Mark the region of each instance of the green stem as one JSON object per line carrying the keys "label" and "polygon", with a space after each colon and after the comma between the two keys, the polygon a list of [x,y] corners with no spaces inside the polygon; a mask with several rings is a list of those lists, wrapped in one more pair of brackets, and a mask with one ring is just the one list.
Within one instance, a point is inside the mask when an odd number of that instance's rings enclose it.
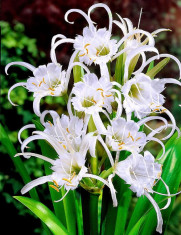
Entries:
{"label": "green stem", "polygon": [[89,205],[90,213],[89,211],[90,215],[90,234],[93,235],[98,235],[98,203],[99,195],[94,194],[90,194],[90,201]]}
{"label": "green stem", "polygon": [[[76,235],[76,218],[75,214],[76,216],[75,199],[74,194],[72,190],[70,190],[68,194],[67,194],[63,200],[64,209],[65,213],[66,222],[67,224],[67,228],[68,232],[72,235]],[[63,187],[61,188],[62,196],[65,194],[65,191]]]}

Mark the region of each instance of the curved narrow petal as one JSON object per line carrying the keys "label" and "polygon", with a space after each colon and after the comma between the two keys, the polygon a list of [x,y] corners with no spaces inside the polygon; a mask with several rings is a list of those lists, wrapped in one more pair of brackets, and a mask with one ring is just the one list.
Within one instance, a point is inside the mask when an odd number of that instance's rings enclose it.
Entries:
{"label": "curved narrow petal", "polygon": [[79,13],[80,14],[85,18],[89,25],[89,28],[92,30],[94,28],[92,20],[90,18],[86,13],[79,9],[71,9],[67,11],[64,18],[65,18],[65,21],[71,24],[74,24],[74,22],[70,22],[68,19],[68,15],[73,12]]}
{"label": "curved narrow petal", "polygon": [[[131,52],[130,53],[127,57],[125,63],[124,78],[125,82],[127,80],[128,76],[128,71],[131,60],[138,54],[140,54],[142,52],[154,52],[158,54],[159,54],[158,50],[154,47],[145,45],[146,46],[142,46],[135,49]],[[142,53],[141,55],[143,55]]]}
{"label": "curved narrow petal", "polygon": [[64,196],[60,199],[53,202],[59,202],[63,200],[69,192],[70,190],[71,189],[67,190],[67,192],[63,195]]}
{"label": "curved narrow petal", "polygon": [[27,68],[33,72],[36,68],[32,65],[28,63],[24,62],[12,62],[8,64],[7,64],[5,68],[5,71],[8,76],[8,72],[7,72],[10,66],[11,67],[13,65],[18,65],[23,66]]}
{"label": "curved narrow petal", "polygon": [[150,58],[143,64],[142,65],[136,72],[134,72],[135,75],[142,72],[144,68],[148,65],[153,61],[157,59],[164,58],[164,57],[166,58],[170,58],[174,60],[177,64],[179,68],[180,74],[180,80],[181,78],[181,63],[175,56],[168,54],[159,54],[159,56],[154,56]]}
{"label": "curved narrow petal", "polygon": [[35,128],[35,125],[33,124],[30,124],[26,125],[19,130],[18,135],[18,139],[21,144],[22,144],[21,135],[22,132],[27,129],[31,128]]}
{"label": "curved narrow petal", "polygon": [[98,139],[104,148],[107,154],[110,161],[111,166],[114,166],[114,161],[112,156],[107,146],[103,140],[101,136],[98,136]]}
{"label": "curved narrow petal", "polygon": [[159,28],[161,29],[158,29],[154,31],[151,33],[153,36],[161,32],[168,31],[172,31],[169,29],[163,28]]}
{"label": "curved narrow petal", "polygon": [[147,117],[137,122],[138,125],[141,126],[146,123],[152,120],[160,120],[164,122],[165,123],[165,127],[169,126],[168,125],[168,123],[166,119],[162,117],[156,116],[149,116],[151,117]]}
{"label": "curved narrow petal", "polygon": [[[172,129],[171,132],[165,137],[161,139],[164,140],[165,140],[171,137],[175,131],[176,127],[176,122],[174,117],[170,111],[166,109],[165,113],[168,115],[172,123]],[[164,107],[163,109],[165,109]]]}
{"label": "curved narrow petal", "polygon": [[152,204],[156,212],[157,216],[157,225],[156,230],[157,232],[162,233],[162,229],[163,221],[162,216],[160,210],[160,209],[155,201],[145,189],[145,193],[144,194]]}
{"label": "curved narrow petal", "polygon": [[52,47],[50,52],[50,56],[53,63],[57,64],[56,54],[55,53],[55,49],[60,45],[64,43],[74,43],[75,40],[74,39],[64,38],[66,39],[62,39],[56,42]]}
{"label": "curved narrow petal", "polygon": [[118,204],[116,196],[116,191],[114,187],[112,181],[113,176],[114,178],[114,174],[111,174],[110,176],[109,174],[108,181],[111,193],[111,195],[113,202],[113,206],[116,207],[117,207]]}
{"label": "curved narrow petal", "polygon": [[63,39],[65,39],[67,37],[62,34],[58,34],[52,37],[51,46],[52,47],[55,43],[55,42],[58,38]]}
{"label": "curved narrow petal", "polygon": [[86,67],[83,63],[79,62],[73,62],[73,63],[69,65],[69,67],[67,71],[66,77],[67,81],[69,81],[71,73],[71,71],[73,68],[73,67],[78,65],[79,66],[83,68],[86,72],[88,75],[90,72],[90,71],[87,66]]}
{"label": "curved narrow petal", "polygon": [[37,95],[34,100],[33,103],[33,109],[35,114],[40,117],[41,116],[40,109],[40,102],[41,98],[42,98],[46,95]]}
{"label": "curved narrow petal", "polygon": [[87,174],[84,174],[82,178],[93,178],[98,180],[102,182],[109,187],[109,183],[104,179],[96,175],[85,173]]}
{"label": "curved narrow petal", "polygon": [[55,161],[55,160],[49,158],[42,155],[30,152],[26,153],[18,153],[13,157],[22,156],[27,156],[25,155],[29,156],[33,156],[39,158],[52,164],[53,165]]}
{"label": "curved narrow petal", "polygon": [[[163,183],[167,191],[168,195],[169,197],[170,195],[170,191],[168,186],[161,177],[160,179]],[[162,210],[166,209],[170,206],[171,200],[170,196],[167,201],[167,204],[162,208],[160,209]]]}
{"label": "curved narrow petal", "polygon": [[112,17],[112,13],[109,7],[105,4],[101,3],[98,3],[93,5],[89,8],[88,12],[88,16],[90,19],[90,14],[93,9],[100,7],[102,7],[107,11],[109,19],[109,31],[111,34],[112,30],[112,24],[113,20]]}
{"label": "curved narrow petal", "polygon": [[27,149],[27,145],[31,142],[35,140],[43,139],[45,139],[41,137],[43,136],[38,135],[34,135],[29,137],[23,141],[21,146],[21,150],[23,153],[26,147]]}
{"label": "curved narrow petal", "polygon": [[152,46],[156,45],[155,44],[155,42],[153,37],[149,32],[139,29],[135,29],[137,30],[134,30],[131,32],[125,35],[118,43],[118,47],[122,45],[122,43],[131,36],[139,33],[142,34],[146,35],[147,36],[149,40],[149,44],[147,45]]}
{"label": "curved narrow petal", "polygon": [[118,21],[117,20],[113,20],[113,23],[117,25],[122,31],[124,36],[126,35],[127,31],[124,25]]}
{"label": "curved narrow petal", "polygon": [[131,32],[134,30],[132,22],[131,23],[130,19],[126,18],[122,18],[126,21],[128,27],[128,31]]}
{"label": "curved narrow petal", "polygon": [[27,184],[21,189],[21,193],[24,194],[31,190],[33,188],[37,186],[45,183],[50,182],[52,181],[51,176],[51,175],[47,176],[43,176],[32,181]]}
{"label": "curved narrow petal", "polygon": [[9,89],[8,94],[8,99],[10,103],[14,106],[18,106],[18,105],[13,103],[10,98],[10,94],[12,90],[19,86],[23,86],[24,87],[25,86],[26,88],[26,82],[21,82],[16,84],[15,84]]}
{"label": "curved narrow petal", "polygon": [[107,132],[105,127],[100,117],[99,113],[96,112],[92,114],[92,117],[95,125],[99,134],[105,134]]}
{"label": "curved narrow petal", "polygon": [[40,117],[40,122],[44,125],[45,124],[45,120],[44,120],[46,115],[49,114],[52,116],[54,122],[58,117],[59,119],[59,116],[57,112],[52,110],[46,110],[44,111],[43,111]]}

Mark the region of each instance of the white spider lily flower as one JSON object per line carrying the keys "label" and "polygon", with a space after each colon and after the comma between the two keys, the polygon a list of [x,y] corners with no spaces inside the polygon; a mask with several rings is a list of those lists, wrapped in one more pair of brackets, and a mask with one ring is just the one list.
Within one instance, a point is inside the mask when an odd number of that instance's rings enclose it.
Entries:
{"label": "white spider lily flower", "polygon": [[152,189],[155,184],[155,180],[160,179],[160,177],[162,173],[162,165],[158,163],[156,163],[154,158],[150,152],[146,151],[145,153],[144,151],[144,158],[143,156],[139,154],[135,155],[136,156],[131,155],[124,160],[116,164],[115,169],[115,173],[121,178],[128,184],[131,185],[130,189],[137,194],[137,197],[144,195],[148,198],[154,207],[156,211],[157,215],[157,226],[156,231],[162,233],[162,227],[163,223],[162,216],[160,210],[160,209],[155,201],[150,195],[149,193],[153,193],[153,189]]}
{"label": "white spider lily flower", "polygon": [[49,96],[62,96],[67,92],[68,80],[66,77],[66,72],[63,70],[61,65],[56,65],[53,63],[49,63],[46,67],[46,65],[39,66],[38,68],[34,68],[34,67],[27,63],[21,62],[12,62],[7,65],[5,71],[6,69],[6,74],[8,69],[8,68],[13,65],[21,65],[29,69],[33,72],[33,76],[27,79],[27,81],[22,83],[22,82],[16,84],[12,86],[9,90],[8,94],[8,98],[11,104],[16,105],[11,101],[10,96],[10,94],[13,89],[19,86],[21,86],[25,87],[28,91],[33,92],[33,96],[35,97],[33,104],[34,111],[37,116],[40,116],[40,101],[42,97]]}
{"label": "white spider lily flower", "polygon": [[132,112],[134,112],[136,117],[140,119],[148,115],[152,112],[163,112],[167,110],[162,107],[165,101],[164,97],[161,93],[165,88],[165,84],[167,83],[171,83],[179,85],[181,85],[181,83],[175,79],[168,79],[170,78],[162,79],[152,79],[148,76],[142,73],[137,75],[133,78],[126,82],[122,88],[122,92],[124,96],[124,100],[123,105],[126,110],[126,112],[128,115]]}
{"label": "white spider lily flower", "polygon": [[[74,148],[74,150],[78,151],[83,138],[84,138],[86,130],[84,127],[83,119],[79,119],[79,118],[75,116],[69,117],[68,116],[63,114],[61,117],[54,111],[44,111],[42,114],[40,119],[44,127],[45,127],[44,131],[34,131],[33,133],[34,135],[29,137],[24,141],[23,142],[21,147],[21,151],[24,152],[24,150],[31,141],[39,139],[45,139],[48,141],[52,140],[51,141],[53,148],[56,145],[59,150],[62,151],[62,149],[66,149],[68,152],[71,145],[71,149]],[[45,116],[49,113],[52,117],[53,119],[53,123],[49,121],[44,121]],[[20,140],[20,137],[21,133],[24,129],[29,128],[33,128],[36,126],[32,125],[28,125],[23,128],[20,131],[18,135]],[[56,124],[58,120],[59,124]]]}
{"label": "white spider lily flower", "polygon": [[73,190],[77,188],[81,179],[87,177],[96,179],[102,182],[109,187],[109,185],[107,181],[98,176],[87,173],[89,169],[85,166],[86,160],[86,155],[89,149],[90,141],[89,141],[91,136],[88,134],[83,137],[81,142],[79,144],[79,148],[75,149],[68,137],[68,134],[64,132],[64,127],[63,129],[62,124],[67,122],[67,120],[56,119],[56,123],[57,127],[62,135],[67,144],[67,148],[63,148],[58,145],[58,141],[55,139],[60,136],[53,137],[58,132],[54,130],[49,130],[47,134],[39,131],[36,132],[38,135],[34,138],[29,137],[29,140],[24,143],[23,141],[23,148],[31,141],[35,139],[44,139],[49,142],[54,149],[57,153],[57,159],[55,160],[49,158],[38,154],[29,152],[30,153],[19,153],[14,156],[24,155],[22,156],[27,157],[33,156],[44,160],[51,163],[52,174],[48,176],[44,176],[34,180],[29,183],[25,185],[21,192],[23,194],[27,192],[33,188],[41,184],[48,182],[52,182],[55,184],[50,186],[59,192],[60,188],[63,187],[67,190],[66,194],[59,201],[63,199],[69,191],[69,190]]}
{"label": "white spider lily flower", "polygon": [[[74,95],[74,97],[69,96],[71,103],[69,103],[70,106],[72,102],[74,110],[79,112],[83,112],[88,116],[92,115],[94,121],[97,129],[98,131],[102,129],[105,134],[106,130],[103,125],[99,115],[100,112],[104,113],[108,118],[109,120],[109,117],[106,112],[111,113],[112,111],[112,107],[111,102],[112,104],[115,100],[116,101],[118,105],[117,112],[117,117],[121,115],[122,109],[121,100],[121,96],[119,91],[113,88],[113,86],[117,84],[114,81],[113,83],[108,81],[105,77],[101,77],[99,80],[95,74],[91,73],[93,74],[86,74],[82,79],[83,81],[74,84],[74,86],[72,90],[72,96]],[[115,96],[117,95],[118,97]],[[71,109],[70,107],[69,110]]]}
{"label": "white spider lily flower", "polygon": [[79,35],[75,38],[74,48],[79,51],[79,54],[78,54],[80,62],[84,62],[85,64],[90,65],[93,63],[98,64],[100,65],[105,64],[111,60],[111,59],[116,53],[118,49],[117,42],[115,39],[111,39],[111,34],[110,32],[105,29],[107,28],[96,29],[95,27],[91,30],[90,28],[86,27],[83,30],[83,36]]}
{"label": "white spider lily flower", "polygon": [[[91,65],[92,63],[100,65],[101,73],[102,77],[104,75],[108,78],[109,73],[106,64],[107,62],[111,61],[112,57],[115,55],[118,50],[117,42],[115,39],[111,39],[112,23],[112,14],[109,8],[105,4],[99,3],[100,4],[95,4],[89,8],[88,15],[81,10],[77,9],[72,9],[68,11],[65,15],[65,20],[73,25],[74,22],[68,21],[68,15],[73,12],[76,12],[82,15],[87,21],[89,26],[83,29],[83,36],[79,35],[74,39],[67,38],[63,35],[59,34],[54,36],[53,40],[52,38],[51,58],[54,63],[57,63],[55,52],[56,48],[60,45],[64,43],[74,43],[75,54],[73,54],[71,59],[74,60],[75,56],[78,55],[80,62],[83,62],[88,65]],[[103,7],[107,11],[109,18],[109,29],[103,28],[98,29],[92,24],[95,23],[91,20],[90,15],[91,11],[98,7]],[[57,38],[62,38],[56,42],[55,42]]]}
{"label": "white spider lily flower", "polygon": [[139,152],[140,147],[145,145],[146,143],[146,136],[143,132],[139,132],[140,126],[135,122],[131,120],[126,121],[124,118],[119,118],[110,122],[112,124],[107,126],[106,143],[109,148],[113,151],[119,151],[126,150],[132,152]]}

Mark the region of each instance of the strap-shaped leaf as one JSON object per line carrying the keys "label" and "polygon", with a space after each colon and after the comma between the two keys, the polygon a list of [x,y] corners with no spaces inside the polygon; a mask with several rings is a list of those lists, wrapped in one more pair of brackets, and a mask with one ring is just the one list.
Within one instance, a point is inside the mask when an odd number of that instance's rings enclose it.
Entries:
{"label": "strap-shaped leaf", "polygon": [[[77,65],[73,67],[73,73],[74,81],[75,83],[81,81],[82,76],[83,78],[84,72],[84,71],[82,67],[78,65]],[[78,55],[77,55],[74,61],[75,62],[79,62],[79,58]]]}
{"label": "strap-shaped leaf", "polygon": [[43,204],[37,201],[30,198],[19,196],[15,196],[14,198],[20,202],[33,212],[42,222],[44,222],[54,235],[67,235],[68,233],[68,232],[56,216]]}
{"label": "strap-shaped leaf", "polygon": [[170,58],[166,58],[164,59],[151,69],[145,74],[147,75],[151,78],[153,78],[167,65],[170,60]]}

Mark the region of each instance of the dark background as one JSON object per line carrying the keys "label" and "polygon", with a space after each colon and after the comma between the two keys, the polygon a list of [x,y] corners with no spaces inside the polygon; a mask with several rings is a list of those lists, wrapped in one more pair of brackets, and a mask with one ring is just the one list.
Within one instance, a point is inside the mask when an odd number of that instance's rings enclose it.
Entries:
{"label": "dark background", "polygon": [[[10,76],[5,76],[4,71],[4,67],[8,62],[19,60],[29,62],[37,66],[41,64],[50,62],[49,54],[51,39],[54,35],[59,33],[64,34],[68,37],[73,38],[78,34],[82,34],[82,30],[87,24],[83,17],[76,13],[70,15],[70,21],[75,20],[75,25],[68,24],[64,19],[64,15],[66,11],[72,8],[76,8],[81,9],[87,12],[88,8],[97,1],[88,0],[84,1],[72,0],[65,1],[59,0],[3,0],[1,8],[1,26],[2,34],[1,67],[2,71],[1,80],[1,113],[0,120],[6,128],[12,141],[19,151],[19,145],[17,142],[17,131],[24,125],[29,124],[34,116],[32,110],[32,95],[28,93],[22,88],[17,89],[16,93],[12,94],[12,99],[22,105],[17,107],[12,107],[7,100],[7,90],[16,82],[26,80],[31,73],[15,66],[9,70]],[[159,51],[163,53],[170,53],[181,59],[181,0],[133,0],[116,0],[112,1],[99,1],[108,5],[113,13],[115,19],[117,13],[132,20],[135,27],[137,27],[139,17],[140,9],[143,8],[143,12],[141,20],[140,28],[151,32],[159,28],[170,28],[172,32],[161,33],[156,40]],[[39,220],[34,218],[27,210],[12,198],[13,195],[20,195],[20,190],[23,185],[21,180],[4,148],[1,145],[0,184],[0,212],[3,220],[1,220],[2,225],[1,229],[6,228],[2,234],[10,234],[13,232],[19,234],[43,234],[41,231]],[[169,85],[166,91],[167,100],[166,107],[170,109],[173,113],[179,126],[181,126],[180,112],[178,106],[181,102],[181,93],[178,87]],[[180,204],[181,198],[178,196],[166,234],[181,234],[181,215]],[[25,162],[25,163],[33,179],[43,175],[43,166],[42,161],[31,159]],[[57,55],[58,61],[66,67],[72,50],[72,45],[61,45],[57,50]],[[99,27],[104,27],[108,25],[108,19],[104,9],[99,8],[91,15],[95,22],[98,22]],[[169,63],[161,74],[162,76],[178,78],[178,68],[173,62]],[[50,98],[46,98],[42,104],[44,108],[54,109],[61,113],[65,109]],[[51,206],[46,185],[38,188],[41,200],[46,201],[46,205]],[[113,34],[120,36],[120,32],[116,25],[113,28]],[[23,138],[27,137],[29,133],[25,132]]]}

